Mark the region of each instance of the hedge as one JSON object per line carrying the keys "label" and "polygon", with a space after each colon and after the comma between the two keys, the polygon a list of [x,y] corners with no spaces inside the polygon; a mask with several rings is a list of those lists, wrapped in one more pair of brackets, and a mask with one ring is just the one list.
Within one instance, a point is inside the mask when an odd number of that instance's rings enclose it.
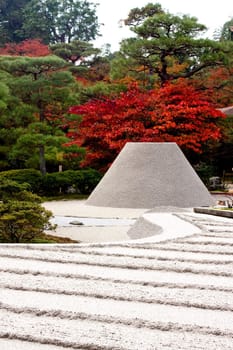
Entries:
{"label": "hedge", "polygon": [[99,182],[101,178],[101,174],[97,171],[93,169],[77,170],[68,170],[61,172],[48,173],[43,177],[40,172],[34,169],[18,169],[16,170],[12,170],[0,172],[0,178],[3,177],[13,180],[19,183],[28,183],[30,186],[30,190],[34,193],[45,196],[50,195],[55,196],[59,194],[63,194],[71,192],[75,193],[86,194],[90,194]]}
{"label": "hedge", "polygon": [[0,172],[0,178],[6,178],[10,180],[18,182],[20,184],[26,183],[30,185],[30,191],[34,193],[39,193],[40,190],[42,185],[42,177],[40,171],[33,169],[14,169],[16,170],[11,170]]}

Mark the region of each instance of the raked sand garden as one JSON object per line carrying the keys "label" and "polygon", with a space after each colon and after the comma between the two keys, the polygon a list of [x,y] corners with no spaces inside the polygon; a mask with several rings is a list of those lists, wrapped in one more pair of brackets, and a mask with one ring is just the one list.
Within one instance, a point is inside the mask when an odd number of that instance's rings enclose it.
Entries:
{"label": "raked sand garden", "polygon": [[[167,211],[162,213],[158,211],[144,214],[144,219],[155,227],[154,235],[141,238],[128,236],[124,226],[114,227],[106,227],[105,237],[98,239],[98,230],[92,226],[92,237],[97,239],[91,243],[56,245],[0,245],[0,350],[60,350],[65,349],[118,350],[162,350],[195,349],[216,350],[233,349],[233,220],[195,213],[190,210]],[[53,210],[55,215],[82,216],[91,209],[82,202],[77,205],[73,202],[49,202],[44,205]],[[124,216],[130,218],[142,215],[139,210],[126,209]],[[77,232],[86,228],[76,226],[77,239],[81,239]],[[93,208],[93,216],[98,216],[98,208]],[[69,234],[70,227],[63,228],[63,233]],[[104,214],[108,217],[111,211],[108,207]],[[109,239],[113,232],[115,237],[114,241]],[[120,208],[117,217],[123,216]],[[138,233],[140,226],[134,232]]]}

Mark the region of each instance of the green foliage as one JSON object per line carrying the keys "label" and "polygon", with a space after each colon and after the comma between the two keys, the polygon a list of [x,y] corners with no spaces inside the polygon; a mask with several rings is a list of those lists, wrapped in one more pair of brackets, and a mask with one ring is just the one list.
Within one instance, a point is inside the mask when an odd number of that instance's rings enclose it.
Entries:
{"label": "green foliage", "polygon": [[[68,108],[77,98],[77,94],[75,90],[75,81],[71,73],[64,70],[69,64],[62,59],[56,56],[48,56],[44,57],[0,57],[0,69],[9,74],[8,85],[12,94],[18,99],[20,108],[14,107],[13,111],[21,111],[18,118],[20,126],[23,126],[19,133],[17,138],[8,143],[4,142],[8,148],[8,155],[6,155],[7,149],[3,149],[5,161],[1,168],[5,169],[7,160],[16,167],[40,167],[41,172],[45,174],[47,170],[46,164],[46,160],[53,158],[49,151],[57,149],[57,154],[61,153],[62,149],[62,145],[68,141],[62,130],[66,123],[66,119],[70,117],[66,112]],[[8,112],[4,118],[2,124],[4,130],[9,123]],[[27,112],[24,117],[23,111]],[[16,127],[19,125],[9,125]]]}
{"label": "green foliage", "polygon": [[73,42],[67,43],[59,43],[51,45],[50,48],[53,53],[54,54],[68,62],[74,64],[78,63],[81,64],[86,60],[84,59],[90,57],[91,55],[95,55],[99,53],[100,53],[100,49],[93,48],[93,44],[84,41],[76,40],[71,41]]}
{"label": "green foliage", "polygon": [[102,175],[97,171],[93,169],[89,169],[85,170],[82,170],[82,176],[81,181],[78,181],[74,183],[74,185],[77,190],[78,191],[83,194],[90,194],[94,189],[101,179]]}
{"label": "green foliage", "polygon": [[19,183],[10,179],[6,177],[7,178],[1,176],[0,179],[0,200],[4,202],[13,198],[18,198],[22,193],[25,198],[25,194],[30,193],[25,191],[27,191],[30,189],[30,185],[26,183]]}
{"label": "green foliage", "polygon": [[[16,188],[16,192],[20,190],[21,191],[26,189],[31,191],[35,193],[39,193],[42,185],[42,177],[40,171],[33,169],[14,169],[16,170],[11,170],[0,172],[0,182],[4,180],[5,181],[7,180],[12,181],[16,184],[14,186],[19,186],[19,188],[19,189]],[[9,193],[13,192],[10,190],[9,183],[8,185],[6,181],[5,183],[6,185],[6,189]],[[27,186],[25,187],[20,187],[20,186]]]}
{"label": "green foliage", "polygon": [[98,34],[98,30],[99,26],[96,14],[96,5],[85,0],[46,0],[42,1],[36,0],[31,0],[25,7],[23,13],[23,22],[22,29],[20,33],[28,38],[40,38],[47,44],[51,43],[68,42],[68,43],[75,39],[79,40],[88,41],[95,39]]}
{"label": "green foliage", "polygon": [[96,5],[85,0],[46,0],[42,1],[36,0],[1,0],[0,5],[0,44],[2,47],[5,43],[12,42],[20,42],[26,39],[33,39],[41,38],[47,44],[61,42],[69,42],[74,39],[89,41],[95,39],[98,34],[99,25],[96,13]]}
{"label": "green foliage", "polygon": [[11,42],[18,42],[23,40],[18,31],[22,28],[23,22],[23,8],[32,0],[1,0],[0,5],[0,24],[1,22],[0,31],[0,46],[2,46],[6,43]]}
{"label": "green foliage", "polygon": [[9,89],[6,84],[5,84],[1,82],[0,83],[0,113],[1,113],[6,110],[7,106],[7,102],[9,98],[10,92],[9,94]]}
{"label": "green foliage", "polygon": [[208,188],[210,184],[210,178],[217,175],[217,171],[216,167],[210,164],[208,164],[204,162],[200,162],[194,166],[195,170],[199,176]]}
{"label": "green foliage", "polygon": [[[11,159],[11,154],[12,146],[16,144],[17,139],[24,133],[24,128],[30,123],[34,120],[34,111],[32,107],[22,102],[11,89],[10,84],[12,80],[12,75],[7,72],[0,71],[0,77],[1,81],[0,86],[0,170],[4,170],[11,167],[17,166],[18,162]],[[1,58],[1,63],[3,60]]]}
{"label": "green foliage", "polygon": [[215,33],[216,40],[217,39],[221,41],[233,41],[233,29],[232,31],[233,25],[233,16],[229,21],[225,22],[222,28],[219,29],[218,33]]}
{"label": "green foliage", "polygon": [[45,230],[52,229],[52,225],[48,222],[52,215],[49,211],[45,210],[42,206],[34,201],[16,200],[11,200],[6,202],[0,203],[0,236],[2,241],[6,243],[19,243],[30,242],[34,238],[41,235]]}
{"label": "green foliage", "polygon": [[[39,155],[40,147],[43,147],[44,151],[44,156],[46,163],[52,156],[57,163],[59,162],[56,159],[57,154],[62,150],[62,144],[68,141],[68,140],[64,135],[61,130],[56,130],[56,128],[53,128],[45,123],[41,123],[37,122],[32,124],[25,130],[25,134],[21,135],[17,140],[16,144],[12,147],[11,158],[16,160],[26,167],[38,168],[39,163],[40,159]],[[53,148],[53,152],[51,154],[51,148]]]}
{"label": "green foliage", "polygon": [[33,239],[43,234],[44,230],[54,229],[54,226],[49,223],[52,213],[44,209],[41,205],[41,198],[34,194],[28,191],[28,184],[15,182],[7,178],[1,177],[0,180],[0,241],[6,243],[18,243],[29,242]]}
{"label": "green foliage", "polygon": [[58,195],[62,193],[64,194],[70,191],[81,194],[90,194],[99,182],[101,178],[100,173],[92,169],[86,170],[68,170],[63,172],[51,173],[46,175],[43,179],[43,194],[48,196],[49,195]]}
{"label": "green foliage", "polygon": [[12,56],[2,56],[0,62],[0,68],[5,71],[15,75],[16,76],[21,76],[28,75],[35,79],[36,81],[39,77],[43,77],[52,72],[55,72],[60,70],[63,68],[67,67],[67,63],[62,59],[55,56],[36,57]]}
{"label": "green foliage", "polygon": [[[100,81],[93,85],[88,86],[83,88],[80,92],[80,103],[84,103],[91,99],[100,99],[107,96],[117,96],[122,92],[127,90],[127,85],[118,83],[114,84],[115,83],[110,84],[105,82]],[[77,120],[77,115],[76,118]]]}
{"label": "green foliage", "polygon": [[128,76],[132,76],[134,78],[138,76],[138,72],[136,69],[132,69],[132,67],[135,67],[135,61],[134,59],[129,57],[129,58],[126,59],[125,55],[121,52],[120,52],[118,53],[117,53],[111,62],[111,66],[110,75],[111,79],[116,80],[121,79],[128,75]]}
{"label": "green foliage", "polygon": [[[40,195],[47,196],[66,194],[70,190],[80,194],[90,194],[101,179],[100,173],[93,169],[79,170],[68,170],[61,172],[48,173],[45,177],[41,175],[40,171],[32,169],[19,169],[17,170],[12,170],[0,172],[0,197],[1,199],[1,193],[5,192],[9,193],[10,198],[14,196],[19,192],[22,196],[22,191],[29,190]],[[4,187],[2,187],[1,183],[4,183]]]}
{"label": "green foliage", "polygon": [[6,102],[6,107],[4,110],[0,110],[0,170],[8,169],[11,167],[16,167],[18,164],[18,159],[12,159],[12,147],[16,144],[17,140],[21,135],[25,133],[25,128],[34,118],[31,112],[31,107],[28,108],[23,104],[18,101],[17,102],[17,98],[11,96]]}
{"label": "green foliage", "polygon": [[[233,46],[223,44],[212,40],[199,38],[206,30],[205,26],[197,22],[197,18],[186,15],[180,16],[173,15],[161,9],[160,5],[156,4],[150,4],[149,8],[135,9],[131,10],[128,18],[125,22],[137,36],[124,40],[121,45],[121,52],[122,56],[115,62],[119,65],[127,68],[127,61],[123,66],[123,56],[126,61],[130,60],[129,71],[132,72],[144,71],[148,76],[155,75],[160,81],[162,85],[167,81],[177,79],[181,77],[188,78],[199,72],[207,67],[212,67],[226,64],[232,54]],[[114,68],[115,74],[118,69]]]}
{"label": "green foliage", "polygon": [[133,8],[130,12],[127,19],[125,20],[125,24],[129,26],[135,27],[140,25],[144,22],[146,18],[148,18],[152,17],[157,14],[161,14],[164,13],[164,12],[160,4],[158,3],[154,4],[152,3],[148,3],[147,5],[141,8]]}

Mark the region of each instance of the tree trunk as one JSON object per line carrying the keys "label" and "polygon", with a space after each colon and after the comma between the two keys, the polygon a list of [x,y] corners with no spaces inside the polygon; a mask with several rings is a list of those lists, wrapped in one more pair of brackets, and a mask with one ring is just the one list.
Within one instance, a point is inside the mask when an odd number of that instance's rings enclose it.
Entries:
{"label": "tree trunk", "polygon": [[[44,145],[40,145],[39,148],[39,157],[40,169],[41,173],[43,176],[46,175],[46,169],[45,152],[45,147]],[[42,107],[42,103],[41,100],[39,100],[37,105],[39,109],[40,122],[42,122],[43,123],[45,119],[44,116],[44,112]]]}
{"label": "tree trunk", "polygon": [[46,175],[46,167],[45,154],[45,150],[44,145],[40,145],[39,148],[39,153],[40,169],[41,173],[43,176]]}

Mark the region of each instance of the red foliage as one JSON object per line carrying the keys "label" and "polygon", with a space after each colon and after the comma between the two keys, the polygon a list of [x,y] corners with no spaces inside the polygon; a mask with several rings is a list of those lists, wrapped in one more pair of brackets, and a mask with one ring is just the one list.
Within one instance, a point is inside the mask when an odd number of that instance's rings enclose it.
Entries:
{"label": "red foliage", "polygon": [[0,55],[21,56],[37,57],[50,55],[51,53],[47,45],[43,44],[41,40],[39,39],[27,39],[29,40],[25,40],[20,43],[8,43],[2,48],[0,48]]}
{"label": "red foliage", "polygon": [[202,89],[204,94],[206,95],[206,99],[217,107],[219,108],[229,106],[233,104],[233,68],[219,67],[209,71],[204,77],[200,76],[198,81],[198,79],[194,80],[198,89]]}
{"label": "red foliage", "polygon": [[111,99],[106,98],[101,100],[91,100],[83,105],[75,106],[70,109],[70,113],[81,115],[83,118],[77,130],[69,135],[73,140],[71,143],[86,147],[88,152],[87,153],[85,165],[100,166],[98,167],[109,165],[127,142],[175,142],[184,148],[194,150],[192,151],[201,153],[203,144],[210,140],[218,140],[221,136],[220,128],[216,125],[216,121],[220,118],[224,117],[222,113],[211,106],[193,87],[188,86],[185,82],[181,81],[176,84],[169,84],[159,89],[147,91],[141,91],[135,84],[129,88],[128,92],[121,93],[119,97]]}
{"label": "red foliage", "polygon": [[86,86],[90,85],[90,81],[84,77],[78,76],[77,78],[76,76],[76,81],[79,83],[81,83],[81,85]]}

